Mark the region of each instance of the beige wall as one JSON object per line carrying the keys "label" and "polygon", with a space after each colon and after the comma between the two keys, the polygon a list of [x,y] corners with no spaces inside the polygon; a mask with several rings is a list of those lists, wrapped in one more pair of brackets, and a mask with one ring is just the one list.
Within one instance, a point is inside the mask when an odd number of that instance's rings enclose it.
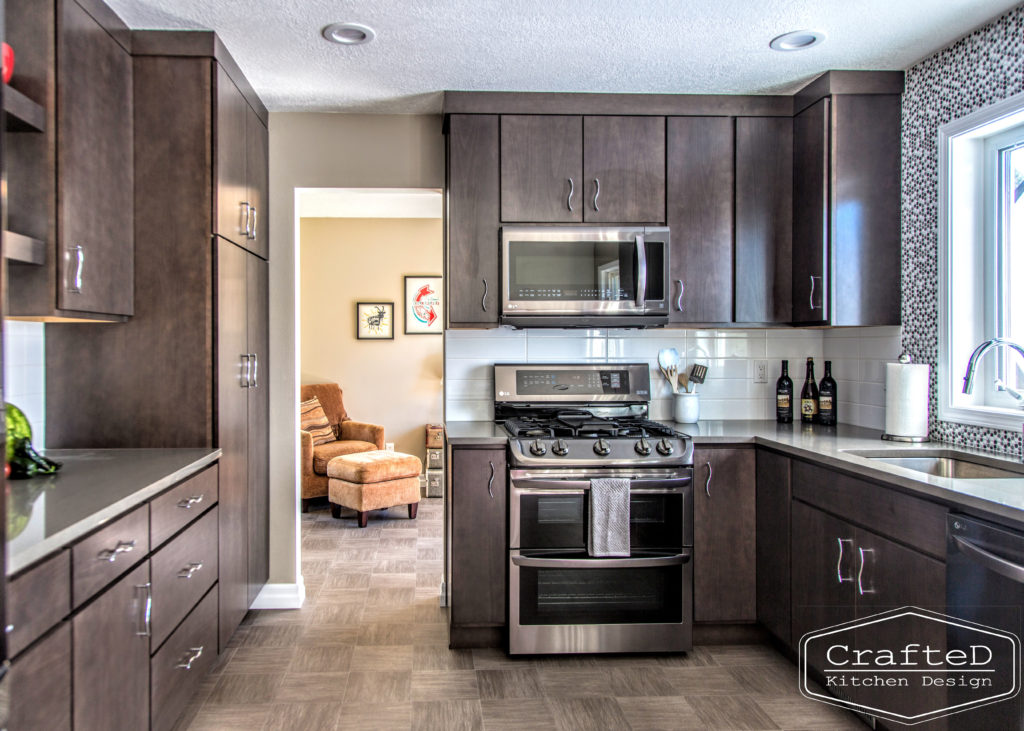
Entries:
{"label": "beige wall", "polygon": [[[353,419],[384,424],[386,440],[395,442],[396,450],[425,458],[424,424],[442,421],[442,336],[438,335],[404,335],[403,275],[442,273],[442,223],[440,219],[373,219],[303,218],[300,230],[301,383],[333,382],[342,385],[346,410]],[[359,302],[394,302],[394,340],[356,340],[355,304]]]}
{"label": "beige wall", "polygon": [[299,535],[297,446],[298,442],[298,379],[296,258],[295,188],[308,187],[442,188],[444,184],[444,149],[440,115],[348,115],[324,113],[271,113],[270,118],[270,343],[274,367],[270,377],[270,583],[294,584],[300,574],[297,544]]}

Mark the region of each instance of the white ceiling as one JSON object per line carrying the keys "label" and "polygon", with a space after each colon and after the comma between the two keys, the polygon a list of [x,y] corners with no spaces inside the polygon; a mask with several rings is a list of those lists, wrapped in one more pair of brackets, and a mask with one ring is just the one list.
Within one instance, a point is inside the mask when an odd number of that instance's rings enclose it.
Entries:
{"label": "white ceiling", "polygon": [[440,190],[393,188],[364,188],[360,189],[338,188],[301,188],[296,190],[299,217],[304,218],[442,218],[443,199]]}
{"label": "white ceiling", "polygon": [[[903,69],[1015,6],[1019,0],[602,0],[106,0],[132,28],[215,29],[270,111],[331,111],[385,113],[439,112],[442,90],[555,91],[673,93],[788,93],[826,69]],[[349,47],[327,43],[319,34],[323,26],[338,21],[361,22],[375,29],[378,37],[367,46]],[[767,43],[779,33],[808,28],[826,32],[826,42],[803,52],[781,53],[770,50]]]}

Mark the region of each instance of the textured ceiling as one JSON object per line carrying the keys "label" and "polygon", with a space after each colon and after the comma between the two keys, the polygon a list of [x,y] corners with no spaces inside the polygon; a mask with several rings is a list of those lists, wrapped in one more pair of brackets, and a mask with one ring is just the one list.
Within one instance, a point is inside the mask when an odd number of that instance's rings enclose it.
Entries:
{"label": "textured ceiling", "polygon": [[[387,113],[440,112],[441,90],[468,90],[690,93],[787,93],[826,69],[903,69],[1018,4],[1011,0],[584,0],[106,0],[132,28],[215,29],[271,111],[333,111]],[[349,47],[326,43],[319,34],[324,25],[341,21],[366,23],[378,33],[367,46]],[[829,36],[823,44],[803,52],[781,53],[769,50],[768,41],[780,33],[807,28],[822,30]]]}

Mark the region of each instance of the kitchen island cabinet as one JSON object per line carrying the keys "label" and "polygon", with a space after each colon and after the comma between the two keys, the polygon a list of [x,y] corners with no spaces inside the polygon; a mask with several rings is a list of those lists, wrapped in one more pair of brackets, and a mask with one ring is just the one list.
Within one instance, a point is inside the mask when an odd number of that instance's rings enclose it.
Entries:
{"label": "kitchen island cabinet", "polygon": [[502,642],[506,620],[506,581],[508,558],[507,529],[507,487],[505,447],[458,446],[449,448],[448,519],[448,560],[450,635],[450,648],[496,646]]}

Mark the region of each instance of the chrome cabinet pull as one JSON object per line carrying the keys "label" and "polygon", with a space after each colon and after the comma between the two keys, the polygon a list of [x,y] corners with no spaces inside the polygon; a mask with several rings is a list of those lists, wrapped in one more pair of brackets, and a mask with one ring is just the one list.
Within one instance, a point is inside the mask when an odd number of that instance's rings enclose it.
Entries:
{"label": "chrome cabinet pull", "polygon": [[254,206],[251,209],[251,221],[250,225],[251,229],[251,233],[248,234],[248,238],[255,241],[257,237],[256,234],[257,210]]}
{"label": "chrome cabinet pull", "polygon": [[679,288],[679,292],[676,301],[676,308],[677,312],[682,312],[682,299],[685,289],[685,287],[682,279],[676,279]]}
{"label": "chrome cabinet pull", "polygon": [[204,495],[197,495],[182,500],[177,503],[177,507],[185,509],[191,509],[192,506],[201,503],[203,500]]}
{"label": "chrome cabinet pull", "polygon": [[487,486],[488,492],[491,499],[495,498],[494,497],[493,489],[492,488],[495,475],[495,470],[493,462],[489,461],[490,471],[490,475]]}
{"label": "chrome cabinet pull", "polygon": [[598,178],[594,178],[595,186],[595,192],[593,202],[593,206],[595,211],[599,211],[598,200],[600,193],[600,183]]}
{"label": "chrome cabinet pull", "polygon": [[842,565],[844,556],[844,543],[849,543],[852,549],[853,539],[847,539],[837,538],[839,548],[839,552],[837,562],[837,578],[839,584],[850,581],[854,581],[852,575],[848,577],[844,577],[842,569]]}
{"label": "chrome cabinet pull", "polygon": [[258,387],[258,354],[252,353],[254,354],[250,354],[252,365],[252,374],[251,387],[256,388]]}
{"label": "chrome cabinet pull", "polygon": [[246,201],[242,201],[240,204],[244,215],[243,224],[239,233],[244,234],[248,239],[249,231],[250,211],[251,209],[250,204]]}
{"label": "chrome cabinet pull", "polygon": [[567,198],[567,206],[570,213],[574,211],[572,203],[572,199],[575,191],[574,182],[571,176],[568,180],[570,188]]}
{"label": "chrome cabinet pull", "polygon": [[[74,245],[67,248],[65,252],[65,289],[70,293],[81,294],[83,285],[83,274],[85,254],[84,249],[81,245]],[[75,268],[73,277],[68,276],[73,257]]]}
{"label": "chrome cabinet pull", "polygon": [[482,311],[487,312],[486,300],[488,293],[488,284],[486,278],[482,279],[483,285],[483,293],[481,301]]}
{"label": "chrome cabinet pull", "polygon": [[705,484],[705,489],[707,497],[711,498],[710,491],[710,484],[712,479],[713,473],[713,469],[709,460],[706,464],[707,472],[707,476]]}
{"label": "chrome cabinet pull", "polygon": [[193,662],[194,662],[200,658],[204,650],[204,646],[190,648],[189,651],[176,666],[176,669],[191,670]]}
{"label": "chrome cabinet pull", "polygon": [[874,549],[868,549],[858,548],[860,560],[860,564],[858,572],[857,581],[858,591],[860,595],[871,594],[875,593],[870,577],[868,577],[868,585],[866,589],[864,579],[864,570],[867,559],[865,554],[870,554],[870,559],[874,561]]}
{"label": "chrome cabinet pull", "polygon": [[177,575],[179,578],[190,579],[197,572],[203,568],[203,562],[193,562],[188,565],[188,567],[181,570]]}
{"label": "chrome cabinet pull", "polygon": [[240,377],[240,388],[249,388],[251,385],[251,367],[250,354],[240,354],[240,369],[243,371]]}
{"label": "chrome cabinet pull", "polygon": [[813,297],[815,290],[815,279],[821,279],[821,277],[817,277],[813,275],[810,275],[811,287],[810,289],[809,300],[810,309],[812,310],[821,308],[815,306],[813,301]]}
{"label": "chrome cabinet pull", "polygon": [[152,637],[151,626],[152,598],[152,583],[148,582],[141,585],[135,585],[135,590],[144,589],[146,592],[146,598],[142,606],[143,611],[136,632],[136,636]]}
{"label": "chrome cabinet pull", "polygon": [[119,541],[113,549],[105,549],[99,552],[97,556],[97,560],[105,561],[111,563],[115,562],[118,555],[130,552],[134,549],[137,540],[133,540],[127,541]]}

